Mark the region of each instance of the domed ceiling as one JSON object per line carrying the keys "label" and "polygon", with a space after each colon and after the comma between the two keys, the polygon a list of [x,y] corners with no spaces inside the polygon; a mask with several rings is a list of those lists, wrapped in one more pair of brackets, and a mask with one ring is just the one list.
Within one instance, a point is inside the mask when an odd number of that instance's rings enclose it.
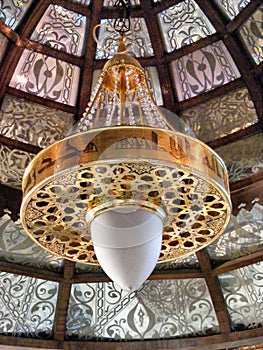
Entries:
{"label": "domed ceiling", "polygon": [[[145,69],[148,81],[157,105],[176,113],[185,129],[191,129],[195,136],[213,148],[225,161],[229,174],[233,214],[229,225],[221,237],[206,248],[181,260],[158,265],[148,280],[137,292],[127,293],[115,286],[99,268],[63,260],[45,251],[33,242],[23,230],[19,218],[19,210],[22,198],[21,183],[26,166],[40,150],[66,136],[84,112],[101,69],[116,50],[117,36],[112,28],[114,20],[119,14],[111,0],[0,0],[0,155],[0,345],[5,349],[4,345],[51,349],[242,349],[263,349],[263,192],[263,136],[262,132],[263,110],[263,7],[260,0],[133,0],[131,12],[132,33],[128,33],[127,40],[131,45],[133,54]],[[96,24],[103,24],[97,32],[99,45],[94,41],[92,31]],[[178,122],[171,116],[169,120],[174,126]]]}

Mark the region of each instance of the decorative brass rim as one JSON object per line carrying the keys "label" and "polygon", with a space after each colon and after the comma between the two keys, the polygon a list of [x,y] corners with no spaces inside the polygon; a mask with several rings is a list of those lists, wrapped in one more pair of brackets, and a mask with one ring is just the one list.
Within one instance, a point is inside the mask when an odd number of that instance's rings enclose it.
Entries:
{"label": "decorative brass rim", "polygon": [[164,210],[167,218],[164,224],[163,242],[159,262],[173,260],[195,252],[215,240],[224,230],[229,220],[231,208],[226,169],[218,155],[203,143],[191,137],[177,132],[146,127],[121,126],[92,130],[69,137],[40,152],[30,164],[25,173],[23,181],[24,198],[21,209],[21,217],[24,228],[37,243],[51,252],[65,258],[78,262],[90,264],[98,264],[94,251],[86,218],[87,209],[92,212],[107,210],[110,202],[114,207],[126,202],[138,203],[155,212]]}

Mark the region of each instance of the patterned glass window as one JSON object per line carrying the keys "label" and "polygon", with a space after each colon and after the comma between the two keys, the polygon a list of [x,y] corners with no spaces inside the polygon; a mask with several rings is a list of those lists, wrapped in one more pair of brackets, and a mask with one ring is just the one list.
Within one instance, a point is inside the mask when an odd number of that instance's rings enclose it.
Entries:
{"label": "patterned glass window", "polygon": [[8,41],[8,40],[0,31],[0,64],[5,56],[5,52],[7,47]]}
{"label": "patterned glass window", "polygon": [[231,260],[263,249],[263,206],[256,202],[250,212],[243,208],[239,212],[237,216],[232,215],[230,223],[224,233],[213,243],[207,247],[211,259],[215,261],[220,261]]}
{"label": "patterned glass window", "polygon": [[[128,50],[132,52],[136,57],[146,57],[153,56],[153,50],[150,39],[147,27],[144,18],[131,18],[131,26],[132,30],[126,34],[128,39],[126,39]],[[107,20],[101,20],[101,25],[98,37],[99,44],[96,51],[96,59],[107,59],[112,57],[116,53],[117,49],[118,40],[119,34],[115,32],[113,28],[114,20],[109,19]]]}
{"label": "patterned glass window", "polygon": [[37,104],[18,98],[8,95],[6,95],[3,101],[0,112],[0,134],[5,136],[25,143],[29,143],[41,147],[45,147],[64,137],[71,129],[74,122],[73,115],[53,109]]}
{"label": "patterned glass window", "polygon": [[36,28],[31,37],[31,40],[44,44],[48,45],[58,50],[61,50],[74,55],[81,56],[83,53],[85,39],[86,29],[86,17],[82,15],[72,11],[66,9],[60,6],[56,5],[50,5],[37,25]]}
{"label": "patterned glass window", "polygon": [[0,260],[26,266],[31,266],[38,269],[42,269],[60,272],[63,266],[63,260],[49,253],[34,242],[29,236],[23,229],[21,223],[18,221],[14,223],[6,213],[0,220]]}
{"label": "patterned glass window", "polygon": [[20,59],[10,83],[10,86],[23,91],[58,102],[75,106],[78,92],[80,70],[79,67],[69,63],[57,60],[54,58],[46,56],[42,54],[25,49]]}
{"label": "patterned glass window", "polygon": [[246,88],[241,88],[224,95],[213,99],[207,102],[197,105],[182,112],[179,116],[190,126],[196,137],[205,142],[208,142],[215,139],[220,138],[256,123],[258,119],[254,105]]}
{"label": "patterned glass window", "polygon": [[5,24],[13,29],[15,29],[17,25],[18,25],[32,2],[32,0],[1,0],[0,5],[0,18]]}
{"label": "patterned glass window", "polygon": [[228,169],[229,181],[234,182],[248,177],[258,172],[263,170],[263,133],[251,136],[220,147],[215,150],[224,160]]}
{"label": "patterned glass window", "polygon": [[47,339],[52,337],[52,331],[55,313],[55,308],[58,290],[58,284],[54,282],[23,276],[15,275],[3,272],[0,272],[0,298],[1,302],[0,317],[0,334],[18,337],[18,336]]}
{"label": "patterned glass window", "polygon": [[89,6],[91,4],[91,0],[72,0],[73,2],[78,3],[85,6]]}
{"label": "patterned glass window", "polygon": [[11,149],[4,145],[0,144],[0,160],[1,158],[0,167],[0,183],[4,184],[8,186],[16,188],[21,189],[22,180],[25,169],[29,163],[34,157],[34,154],[28,153],[27,152],[15,149]]}
{"label": "patterned glass window", "polygon": [[256,64],[262,63],[263,59],[263,32],[262,28],[263,18],[263,5],[261,5],[255,13],[239,28],[239,34],[245,46],[249,52]]}
{"label": "patterned glass window", "polygon": [[184,46],[188,45],[214,33],[215,33],[215,29],[211,23],[199,7],[194,0],[185,0],[176,5],[165,10],[158,14],[158,18],[162,32],[166,48],[168,52],[178,49]]}
{"label": "patterned glass window", "polygon": [[228,83],[240,77],[240,74],[230,54],[222,41],[219,41],[184,56],[172,62],[171,65],[175,86],[179,101],[185,100]]}
{"label": "patterned glass window", "polygon": [[232,20],[234,18],[250,3],[250,0],[213,0],[222,12],[224,14],[230,19]]}
{"label": "patterned glass window", "polygon": [[[117,0],[104,0],[103,5],[105,7],[113,7],[116,1]],[[131,6],[135,6],[140,5],[140,0],[131,0]]]}
{"label": "patterned glass window", "polygon": [[220,275],[219,279],[227,307],[232,323],[232,329],[237,331],[247,329],[261,327],[263,322],[263,304],[262,300],[263,280],[263,262],[255,264],[239,269]]}
{"label": "patterned glass window", "polygon": [[72,286],[66,328],[66,339],[92,339],[102,340],[106,338],[113,340],[138,340],[165,338],[180,336],[189,336],[214,334],[219,332],[218,323],[204,279],[184,279],[186,280],[152,281],[146,282],[142,288],[136,292],[128,293],[121,290],[112,283],[77,284]]}

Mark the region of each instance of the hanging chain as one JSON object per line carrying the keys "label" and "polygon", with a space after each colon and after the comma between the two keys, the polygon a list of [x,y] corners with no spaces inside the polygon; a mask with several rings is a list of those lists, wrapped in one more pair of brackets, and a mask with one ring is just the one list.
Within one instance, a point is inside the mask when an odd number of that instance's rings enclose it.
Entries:
{"label": "hanging chain", "polygon": [[121,35],[130,31],[131,26],[130,13],[131,5],[131,1],[129,0],[116,0],[115,4],[114,5],[118,10],[119,8],[119,18],[115,19],[114,24],[114,29]]}

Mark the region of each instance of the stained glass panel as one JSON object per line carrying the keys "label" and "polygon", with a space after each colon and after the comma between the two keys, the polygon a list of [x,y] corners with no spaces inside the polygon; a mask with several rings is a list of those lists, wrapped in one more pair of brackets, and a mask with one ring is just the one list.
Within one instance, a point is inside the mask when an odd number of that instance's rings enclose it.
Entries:
{"label": "stained glass panel", "polygon": [[1,161],[0,164],[0,183],[4,184],[8,186],[16,188],[21,189],[22,180],[25,169],[31,160],[33,159],[34,155],[20,150],[15,149],[11,149],[4,145],[0,144],[0,157]]}
{"label": "stained glass panel", "polygon": [[8,40],[0,31],[0,63],[1,63],[5,55],[6,47],[7,49]]}
{"label": "stained glass panel", "polygon": [[222,289],[223,294],[231,320],[231,325],[233,330],[240,330],[261,327],[263,323],[263,304],[262,300],[263,282],[263,262],[255,264],[220,275],[219,279]]}
{"label": "stained glass panel", "polygon": [[108,338],[115,340],[138,340],[165,338],[180,336],[189,336],[214,334],[219,332],[218,324],[207,287],[203,279],[187,279],[183,280],[155,281],[147,281],[142,288],[136,292],[128,293],[121,290],[112,283],[77,284],[72,286],[66,326],[66,339],[92,339],[101,340]]}
{"label": "stained glass panel", "polygon": [[221,237],[207,247],[211,259],[215,261],[234,259],[263,249],[263,206],[256,202],[250,212],[243,208],[239,212],[237,216],[232,216],[229,225]]}
{"label": "stained glass panel", "polygon": [[3,0],[1,1],[0,12],[0,18],[5,24],[13,29],[17,28],[16,27],[19,23],[32,2],[32,0],[19,0],[21,1],[13,0]]}
{"label": "stained glass panel", "polygon": [[0,298],[1,302],[0,317],[0,335],[19,336],[47,339],[52,337],[55,312],[55,308],[57,297],[58,287],[57,283],[24,276],[15,275],[3,272],[0,272]]}
{"label": "stained glass panel", "polygon": [[31,37],[31,40],[50,46],[58,50],[61,50],[74,55],[81,56],[83,53],[85,39],[86,29],[86,17],[82,15],[64,8],[60,6],[56,5],[49,5],[43,16],[37,25]]}
{"label": "stained glass panel", "polygon": [[25,49],[20,59],[10,83],[10,86],[23,91],[58,102],[75,106],[77,97],[79,82],[80,69],[72,64],[57,60],[54,58],[46,56],[42,54]]}
{"label": "stained glass panel", "polygon": [[229,181],[234,182],[243,179],[252,175],[263,169],[263,133],[251,136],[220,147],[215,150],[224,160],[228,169]]}
{"label": "stained glass panel", "polygon": [[213,0],[222,12],[224,14],[230,19],[232,19],[236,17],[240,12],[244,8],[250,3],[250,0]]}
{"label": "stained glass panel", "polygon": [[63,264],[63,260],[49,253],[34,242],[23,229],[21,223],[18,221],[14,223],[6,213],[0,220],[0,260],[13,263],[18,264],[25,266],[31,266],[35,268],[49,270],[59,272],[62,270]]}
{"label": "stained glass panel", "polygon": [[179,116],[189,125],[195,136],[205,142],[211,141],[215,139],[220,138],[256,123],[258,119],[254,105],[246,88],[242,88],[232,91],[227,94],[213,99],[195,106],[184,111]]}
{"label": "stained glass panel", "polygon": [[214,33],[215,33],[215,29],[211,23],[199,7],[194,0],[187,0],[181,2],[178,4],[165,10],[158,14],[158,19],[163,36],[167,52],[170,52],[197,41]]}
{"label": "stained glass panel", "polygon": [[263,18],[263,5],[261,5],[255,13],[240,27],[238,31],[240,35],[242,41],[256,64],[262,63],[263,59],[263,32],[262,28]]}
{"label": "stained glass panel", "polygon": [[0,117],[0,134],[19,141],[36,145],[41,147],[45,147],[66,136],[67,132],[72,128],[74,121],[73,115],[24,100],[14,97],[10,95],[6,95],[1,106]]}
{"label": "stained glass panel", "polygon": [[227,49],[222,41],[217,42],[207,46],[182,57],[172,62],[171,66],[173,75],[175,88],[178,96],[179,101],[185,100],[228,83],[240,77],[240,74],[234,62]]}
{"label": "stained glass panel", "polygon": [[[131,18],[131,25],[132,31],[126,32],[127,37],[126,39],[128,50],[133,53],[137,57],[146,57],[153,56],[153,50],[150,39],[147,27],[144,18]],[[118,38],[119,36],[113,28],[114,20],[109,19],[107,20],[101,20],[101,25],[98,37],[99,44],[96,51],[96,59],[104,59],[111,58],[115,54],[117,50]]]}

